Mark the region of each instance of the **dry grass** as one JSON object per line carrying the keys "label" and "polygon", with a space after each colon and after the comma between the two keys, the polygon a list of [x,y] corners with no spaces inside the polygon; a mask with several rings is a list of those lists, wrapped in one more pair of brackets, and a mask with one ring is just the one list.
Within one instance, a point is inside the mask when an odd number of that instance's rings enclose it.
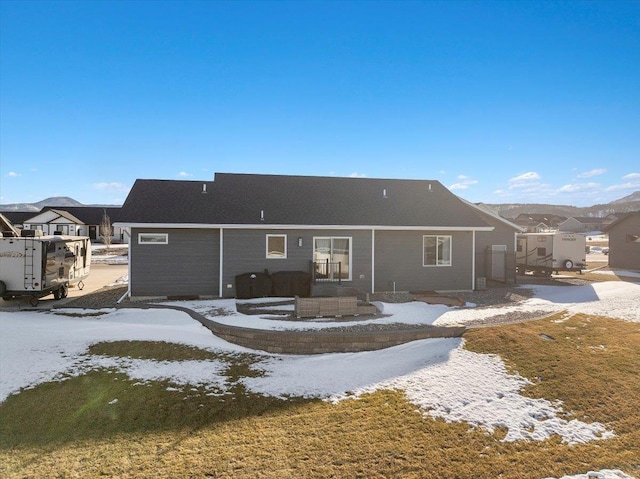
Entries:
{"label": "dry grass", "polygon": [[[541,478],[604,468],[621,468],[632,475],[640,472],[640,413],[638,409],[640,358],[640,331],[637,324],[579,315],[561,323],[550,320],[474,330],[465,336],[470,350],[501,355],[512,369],[536,382],[525,391],[526,395],[563,400],[565,409],[581,420],[603,422],[618,435],[614,439],[569,447],[556,438],[541,442],[503,443],[504,431],[491,435],[463,424],[450,424],[422,416],[399,392],[381,391],[358,400],[331,405],[323,402],[298,399],[282,400],[248,394],[240,385],[224,396],[207,396],[204,390],[168,391],[164,383],[137,386],[121,375],[100,371],[59,383],[45,384],[9,398],[1,407],[0,474],[4,477],[98,477],[337,478],[428,478]],[[169,356],[182,358],[202,354],[179,346],[170,353],[164,345],[121,343],[94,347],[91,353],[124,355],[134,351],[145,357]],[[228,361],[230,383],[251,369],[251,357],[238,358],[236,370],[233,357],[216,358]],[[120,398],[114,407],[104,407],[112,397]],[[553,337],[553,341],[542,339],[541,333]]]}

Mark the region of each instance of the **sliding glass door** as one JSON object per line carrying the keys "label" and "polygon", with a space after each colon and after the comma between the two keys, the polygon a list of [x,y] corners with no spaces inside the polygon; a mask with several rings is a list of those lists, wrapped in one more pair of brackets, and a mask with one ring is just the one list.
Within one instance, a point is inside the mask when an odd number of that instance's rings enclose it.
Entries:
{"label": "sliding glass door", "polygon": [[314,260],[316,271],[316,279],[324,279],[328,281],[351,280],[351,237],[314,237]]}

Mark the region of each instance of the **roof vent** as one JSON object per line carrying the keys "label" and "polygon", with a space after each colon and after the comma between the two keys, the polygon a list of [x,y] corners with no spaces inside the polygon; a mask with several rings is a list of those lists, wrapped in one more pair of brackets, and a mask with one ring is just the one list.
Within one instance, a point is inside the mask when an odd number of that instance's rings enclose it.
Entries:
{"label": "roof vent", "polygon": [[263,221],[264,221],[264,210],[261,210],[260,215],[260,220]]}
{"label": "roof vent", "polygon": [[383,190],[383,198],[387,198],[387,192],[386,188],[384,189]]}
{"label": "roof vent", "polygon": [[205,182],[202,186],[202,193],[205,194],[207,193],[207,186]]}
{"label": "roof vent", "polygon": [[431,192],[432,192],[432,185],[430,182],[428,185],[428,191]]}

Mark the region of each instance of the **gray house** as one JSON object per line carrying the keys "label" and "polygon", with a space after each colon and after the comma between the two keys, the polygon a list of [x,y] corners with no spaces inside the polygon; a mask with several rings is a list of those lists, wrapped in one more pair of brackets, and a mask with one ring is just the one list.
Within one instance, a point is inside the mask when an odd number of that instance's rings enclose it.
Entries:
{"label": "gray house", "polygon": [[640,270],[640,211],[630,213],[620,214],[620,218],[614,222],[606,226],[604,230],[609,236],[609,267],[637,270]]}
{"label": "gray house", "polygon": [[[235,297],[235,276],[251,272],[310,271],[324,281],[339,281],[364,292],[399,291],[458,291],[475,289],[477,276],[476,247],[486,241],[505,246],[513,251],[516,231],[457,197],[437,181],[238,174],[216,173],[214,181],[137,180],[123,205],[117,225],[130,228],[129,295],[134,296],[170,296],[189,295]],[[502,228],[497,237],[488,236],[497,230],[494,221]]]}
{"label": "gray house", "polygon": [[571,217],[559,224],[558,229],[565,232],[587,233],[590,232],[603,231],[606,226],[617,219],[615,215],[609,215],[602,218],[598,217]]}

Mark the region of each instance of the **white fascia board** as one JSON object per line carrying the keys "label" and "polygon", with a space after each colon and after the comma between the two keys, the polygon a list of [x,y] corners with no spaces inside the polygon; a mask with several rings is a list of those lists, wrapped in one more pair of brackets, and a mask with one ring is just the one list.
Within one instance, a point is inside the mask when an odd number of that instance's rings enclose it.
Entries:
{"label": "white fascia board", "polygon": [[494,227],[490,226],[484,227],[454,226],[398,226],[364,225],[306,225],[274,224],[226,224],[162,223],[124,223],[116,222],[113,226],[135,228],[172,229],[217,229],[221,228],[226,229],[262,230],[266,229],[281,230],[316,230],[320,229],[331,230],[366,230],[405,231],[409,230],[420,231],[493,231]]}

